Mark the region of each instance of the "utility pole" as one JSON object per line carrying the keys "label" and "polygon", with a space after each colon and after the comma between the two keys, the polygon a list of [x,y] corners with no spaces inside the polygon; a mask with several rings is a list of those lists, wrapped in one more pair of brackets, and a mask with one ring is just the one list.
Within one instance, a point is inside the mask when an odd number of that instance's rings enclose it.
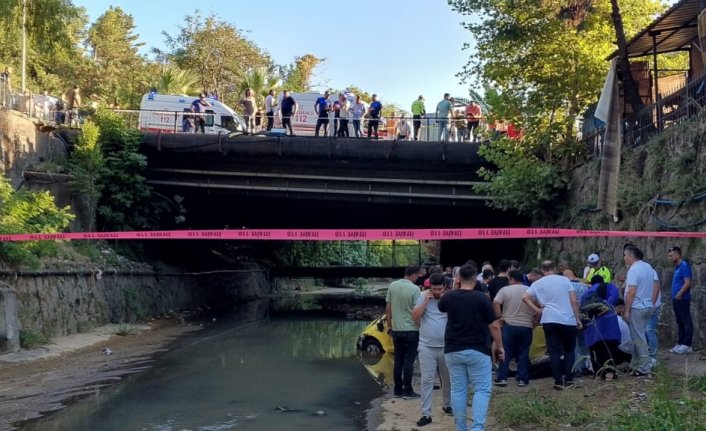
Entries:
{"label": "utility pole", "polygon": [[27,39],[26,30],[26,5],[27,0],[22,0],[22,53],[21,76],[21,88],[23,95],[26,89],[26,67],[27,57],[27,44],[26,37]]}

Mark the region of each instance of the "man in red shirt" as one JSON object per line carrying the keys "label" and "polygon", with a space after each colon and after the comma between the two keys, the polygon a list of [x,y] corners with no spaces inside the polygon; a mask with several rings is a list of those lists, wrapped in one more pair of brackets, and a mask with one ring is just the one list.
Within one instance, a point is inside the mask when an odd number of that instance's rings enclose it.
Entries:
{"label": "man in red shirt", "polygon": [[465,113],[467,121],[467,125],[468,141],[479,141],[479,138],[477,134],[474,137],[473,131],[479,128],[480,121],[482,117],[482,112],[481,108],[475,101],[471,101],[471,103],[467,105],[465,109]]}

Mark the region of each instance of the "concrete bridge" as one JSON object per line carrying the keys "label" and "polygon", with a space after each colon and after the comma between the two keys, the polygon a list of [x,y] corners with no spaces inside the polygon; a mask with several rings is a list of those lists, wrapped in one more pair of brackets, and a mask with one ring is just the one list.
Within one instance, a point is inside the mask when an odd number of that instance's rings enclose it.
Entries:
{"label": "concrete bridge", "polygon": [[[158,193],[168,197],[179,195],[186,210],[186,224],[179,228],[288,228],[325,229],[348,228],[437,228],[526,226],[528,221],[513,213],[494,210],[485,205],[488,198],[473,190],[481,180],[475,172],[487,163],[478,155],[479,143],[461,143],[421,142],[331,138],[247,136],[229,138],[225,135],[169,134],[145,134],[141,151],[148,157],[148,181]],[[492,241],[445,241],[442,247],[442,261],[453,263],[470,259],[496,259],[519,256],[508,251],[522,248],[522,241],[514,240]],[[331,275],[352,274],[350,269],[309,269],[304,272]],[[383,273],[399,275],[400,268],[380,268]]]}
{"label": "concrete bridge", "polygon": [[182,191],[189,189],[198,189],[200,193],[212,193],[301,200],[406,204],[417,205],[423,200],[426,204],[454,207],[482,206],[486,197],[476,192],[473,187],[480,182],[476,172],[484,163],[478,155],[479,144],[461,143],[422,142],[302,137],[241,136],[230,138],[224,135],[180,134],[152,134],[146,133],[142,150],[149,158],[148,182],[159,190]]}

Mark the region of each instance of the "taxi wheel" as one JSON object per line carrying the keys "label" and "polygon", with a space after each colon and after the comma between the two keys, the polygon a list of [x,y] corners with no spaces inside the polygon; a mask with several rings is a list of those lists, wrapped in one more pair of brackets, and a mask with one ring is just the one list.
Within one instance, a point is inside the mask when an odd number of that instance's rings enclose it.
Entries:
{"label": "taxi wheel", "polygon": [[384,351],[381,345],[378,341],[373,338],[366,338],[362,344],[363,350],[370,356],[378,356],[382,355]]}

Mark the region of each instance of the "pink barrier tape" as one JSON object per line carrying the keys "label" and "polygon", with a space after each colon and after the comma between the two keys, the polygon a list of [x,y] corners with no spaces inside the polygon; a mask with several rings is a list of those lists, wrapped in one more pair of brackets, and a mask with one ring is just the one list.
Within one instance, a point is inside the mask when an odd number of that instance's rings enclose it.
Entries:
{"label": "pink barrier tape", "polygon": [[457,229],[280,229],[209,230],[134,231],[118,232],[55,233],[49,234],[12,234],[0,235],[0,242],[36,241],[41,240],[136,240],[171,239],[254,240],[300,240],[323,241],[397,240],[411,240],[512,239],[594,237],[657,237],[680,238],[706,238],[706,232],[632,231],[613,231],[537,228],[461,228]]}

